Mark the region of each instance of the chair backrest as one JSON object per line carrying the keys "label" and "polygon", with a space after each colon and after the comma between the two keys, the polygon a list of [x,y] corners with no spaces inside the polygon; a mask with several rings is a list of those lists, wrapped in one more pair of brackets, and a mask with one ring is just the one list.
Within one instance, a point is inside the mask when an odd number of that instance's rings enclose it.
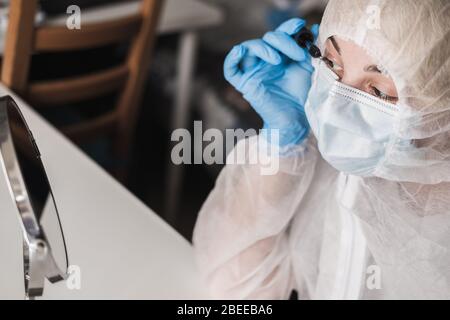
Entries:
{"label": "chair backrest", "polygon": [[[113,129],[121,132],[115,149],[126,149],[135,124],[144,84],[147,75],[159,17],[163,0],[142,0],[140,12],[117,20],[110,20],[93,24],[82,24],[80,29],[71,30],[64,26],[34,26],[38,0],[11,0],[9,19],[1,76],[2,82],[33,105],[44,105],[49,107],[82,101],[117,91],[119,92],[118,102],[114,110],[89,121],[60,129],[77,142],[95,135],[107,133]],[[29,73],[32,54],[43,52],[59,52],[88,49],[121,42],[128,39],[132,40],[125,63],[102,71],[74,77],[47,81],[29,82]]]}

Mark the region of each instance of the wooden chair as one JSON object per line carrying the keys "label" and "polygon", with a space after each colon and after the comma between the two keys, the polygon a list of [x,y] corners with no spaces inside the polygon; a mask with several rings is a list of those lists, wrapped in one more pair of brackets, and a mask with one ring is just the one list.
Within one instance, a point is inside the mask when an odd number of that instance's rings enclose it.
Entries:
{"label": "wooden chair", "polygon": [[[1,81],[33,106],[57,107],[69,103],[76,103],[118,91],[119,95],[117,103],[111,111],[89,120],[60,128],[60,130],[77,143],[85,142],[101,135],[111,135],[113,139],[113,152],[119,159],[126,160],[128,156],[147,74],[156,33],[157,24],[163,0],[142,0],[140,13],[122,19],[87,25],[82,24],[80,30],[70,30],[64,26],[35,26],[34,22],[38,0],[10,0],[10,16],[1,73]],[[29,72],[32,54],[43,52],[61,52],[88,49],[126,41],[132,40],[125,63],[99,72],[69,78],[29,83]]]}

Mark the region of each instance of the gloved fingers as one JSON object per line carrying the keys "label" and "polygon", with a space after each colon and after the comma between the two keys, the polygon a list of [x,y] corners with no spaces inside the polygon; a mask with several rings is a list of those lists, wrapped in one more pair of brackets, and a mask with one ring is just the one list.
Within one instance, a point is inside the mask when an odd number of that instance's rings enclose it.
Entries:
{"label": "gloved fingers", "polygon": [[301,68],[307,71],[312,74],[314,72],[314,68],[311,63],[311,57],[309,57],[305,60],[300,62],[299,64]]}
{"label": "gloved fingers", "polygon": [[244,59],[248,59],[244,67],[248,68],[248,63],[250,63],[254,66],[256,62],[255,58],[256,58],[273,65],[277,65],[281,63],[282,59],[279,53],[262,40],[258,39],[254,40],[250,40],[245,42],[240,45],[234,47],[225,59],[224,68],[224,74],[226,79],[234,85],[243,75],[244,71],[249,71],[248,69],[242,70],[241,64]]}
{"label": "gloved fingers", "polygon": [[294,18],[285,22],[278,27],[275,31],[280,32],[282,32],[292,36],[293,35],[295,34],[306,25],[306,21],[302,19],[298,18]]}
{"label": "gloved fingers", "polygon": [[319,35],[320,24],[319,26],[319,24],[315,24],[311,27],[311,31],[313,34],[315,42],[316,41]]}
{"label": "gloved fingers", "polygon": [[285,76],[281,80],[277,82],[278,86],[285,92],[291,95],[296,97],[301,96],[304,92],[308,92],[311,85],[311,73],[309,70],[305,71],[305,68],[300,65],[301,64],[291,65],[291,67],[285,71]]}
{"label": "gloved fingers", "polygon": [[240,79],[239,87],[240,91],[246,93],[247,97],[251,98],[256,97],[261,100],[262,94],[261,96],[262,89],[266,90],[267,85],[271,86],[270,85],[275,82],[280,80],[286,72],[284,68],[273,67],[267,63],[264,67],[258,68],[256,72],[246,72]]}
{"label": "gloved fingers", "polygon": [[282,58],[278,52],[273,48],[262,40],[260,39],[256,39],[254,40],[250,40],[245,42],[241,44],[246,50],[246,56],[252,57],[256,57],[268,63],[273,65],[277,65],[282,62]]}
{"label": "gloved fingers", "polygon": [[254,56],[250,56],[246,55],[242,60],[240,64],[240,67],[243,73],[245,73],[249,71],[254,69],[261,61],[258,57]]}
{"label": "gloved fingers", "polygon": [[300,47],[297,43],[291,36],[284,32],[278,31],[269,32],[264,35],[263,40],[271,46],[289,58],[295,61],[304,61],[307,55],[304,49]]}
{"label": "gloved fingers", "polygon": [[225,79],[235,86],[243,74],[240,68],[240,63],[244,56],[246,52],[245,48],[239,45],[234,46],[227,56],[224,63],[224,73]]}

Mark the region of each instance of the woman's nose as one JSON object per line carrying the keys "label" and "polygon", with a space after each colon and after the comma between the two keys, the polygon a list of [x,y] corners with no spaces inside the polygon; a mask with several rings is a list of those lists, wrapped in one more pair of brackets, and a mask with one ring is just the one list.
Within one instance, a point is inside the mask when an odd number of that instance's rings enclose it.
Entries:
{"label": "woman's nose", "polygon": [[365,87],[364,85],[365,81],[359,77],[357,76],[353,76],[348,74],[344,74],[344,75],[340,80],[340,82],[344,84],[352,87],[359,90],[364,91]]}

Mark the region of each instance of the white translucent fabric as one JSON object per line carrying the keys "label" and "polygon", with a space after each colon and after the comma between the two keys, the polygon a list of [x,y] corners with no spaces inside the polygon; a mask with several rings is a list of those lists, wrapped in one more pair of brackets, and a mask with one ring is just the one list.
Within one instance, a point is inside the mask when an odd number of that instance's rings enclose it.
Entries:
{"label": "white translucent fabric", "polygon": [[[326,39],[333,35],[354,41],[366,50],[394,80],[399,92],[399,116],[384,159],[380,162],[376,177],[364,178],[343,174],[328,165],[317,150],[317,144],[313,135],[302,145],[289,147],[278,160],[280,167],[278,174],[270,176],[261,175],[258,165],[226,165],[200,213],[193,238],[200,267],[215,297],[243,299],[252,298],[286,299],[294,288],[303,299],[450,299],[450,38],[450,2],[437,0],[399,0],[393,1],[331,0],[322,21],[318,43],[322,49]],[[379,29],[374,28],[373,13],[379,10]],[[250,154],[259,139],[250,138]],[[242,140],[233,152],[247,146]]]}

